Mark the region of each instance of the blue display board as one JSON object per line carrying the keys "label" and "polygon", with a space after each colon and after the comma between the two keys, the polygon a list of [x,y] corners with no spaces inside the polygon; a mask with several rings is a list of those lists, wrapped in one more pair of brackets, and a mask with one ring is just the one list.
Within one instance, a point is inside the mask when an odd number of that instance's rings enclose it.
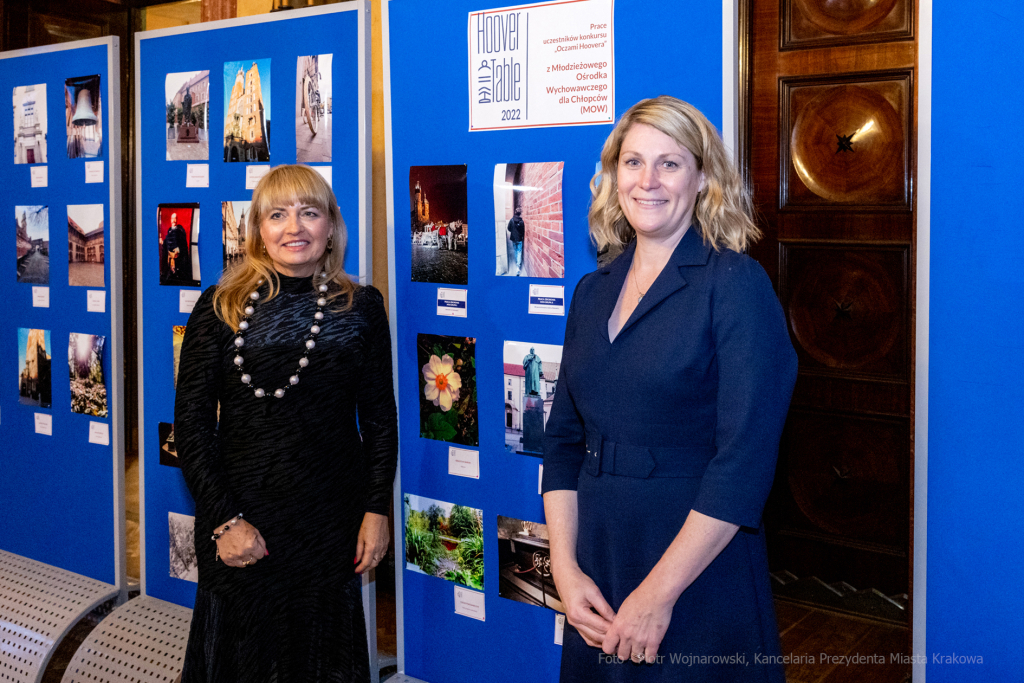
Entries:
{"label": "blue display board", "polygon": [[3,452],[0,482],[0,545],[2,549],[124,588],[123,427],[123,345],[121,335],[121,248],[119,60],[117,37],[0,54],[0,96],[9,106],[0,107],[0,214],[10,227],[0,241],[0,297],[4,301],[0,335],[0,440]]}
{"label": "blue display board", "polygon": [[[528,299],[535,285],[563,285],[565,312],[578,279],[596,268],[596,255],[588,236],[589,184],[611,125],[562,126],[555,128],[469,132],[467,25],[468,13],[504,6],[480,1],[427,2],[423,0],[394,0],[387,4],[385,48],[390,54],[391,177],[393,232],[391,320],[395,320],[401,451],[401,499],[396,501],[397,525],[402,527],[405,508],[422,509],[429,502],[404,503],[406,494],[482,510],[485,621],[455,614],[456,583],[409,568],[399,569],[405,673],[429,681],[556,681],[561,650],[555,642],[556,611],[500,596],[498,517],[544,523],[537,457],[506,449],[506,426],[510,423],[509,380],[517,381],[516,359],[506,373],[505,340],[540,345],[562,345],[565,316],[528,314]],[[666,93],[690,101],[721,127],[723,117],[722,4],[657,1],[634,7],[616,2],[614,18],[615,119],[638,100]],[[495,164],[548,164],[560,161],[564,259],[564,277],[495,275],[506,266],[496,241],[510,215],[496,215]],[[417,335],[439,335],[475,339],[475,383],[479,447],[421,437],[421,401],[424,358],[417,356]],[[414,240],[411,220],[421,205],[410,185],[410,167],[466,165],[467,245],[458,244],[455,254],[468,246],[468,274],[464,284],[438,283],[418,268],[413,282],[414,252],[419,263],[424,245],[434,250],[435,238],[421,229]],[[479,479],[449,474],[449,446],[479,451]],[[439,289],[467,290],[464,318],[437,314]],[[429,203],[430,216],[415,215],[422,224],[432,222],[439,196],[451,190],[425,180],[429,172],[414,172]],[[460,209],[441,205],[438,221],[454,221]],[[403,532],[397,552],[401,567],[406,567]],[[520,183],[516,171],[505,168],[509,184]],[[433,171],[434,178],[451,173],[451,169]],[[537,266],[535,272],[556,274]]]}
{"label": "blue display board", "polygon": [[[171,576],[169,514],[191,516],[195,509],[179,468],[160,463],[165,439],[160,424],[171,425],[174,417],[174,327],[187,325],[188,312],[182,312],[181,298],[217,283],[225,261],[224,220],[227,212],[240,219],[238,203],[252,200],[245,180],[256,168],[303,162],[329,173],[349,233],[345,270],[365,282],[370,258],[368,232],[369,191],[367,3],[360,1],[319,8],[138,34],[136,44],[137,215],[140,397],[140,448],[143,519],[143,593],[189,607],[194,604],[195,582]],[[199,266],[199,275],[168,277],[161,241],[172,211],[199,236],[189,235],[192,266]],[[308,126],[302,94],[309,84],[311,78],[322,95],[316,137]],[[189,174],[207,175],[204,187],[187,187]],[[184,95],[192,97],[187,121]],[[317,64],[301,60],[316,55]],[[234,202],[230,212],[221,202]],[[194,120],[194,129],[181,128]]]}

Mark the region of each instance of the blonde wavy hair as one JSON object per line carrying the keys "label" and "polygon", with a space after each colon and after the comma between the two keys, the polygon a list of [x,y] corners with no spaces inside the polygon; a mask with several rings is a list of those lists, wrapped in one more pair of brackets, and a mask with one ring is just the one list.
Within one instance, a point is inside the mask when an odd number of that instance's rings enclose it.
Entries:
{"label": "blonde wavy hair", "polygon": [[694,211],[695,223],[704,240],[717,251],[724,247],[742,253],[762,235],[752,219],[753,206],[750,194],[736,170],[715,128],[700,111],[691,105],[673,97],[663,95],[656,98],[642,100],[630,108],[621,118],[605,142],[601,156],[601,171],[594,176],[590,184],[592,198],[589,214],[590,236],[599,250],[626,245],[636,236],[618,202],[617,169],[622,143],[632,126],[639,123],[651,126],[665,134],[694,155],[698,169],[705,175],[705,188],[698,193]]}
{"label": "blonde wavy hair", "polygon": [[[266,250],[260,229],[264,217],[274,208],[296,204],[313,206],[323,212],[332,227],[327,249],[317,262],[315,273],[326,272],[329,291],[325,296],[332,311],[344,311],[351,307],[353,295],[357,287],[344,271],[343,262],[347,239],[347,230],[333,191],[321,175],[306,165],[282,165],[273,169],[259,181],[253,193],[251,207],[245,228],[244,260],[223,274],[213,297],[213,306],[218,317],[233,330],[237,330],[252,291],[258,288],[257,282],[262,278],[269,286],[269,293],[262,301],[273,299],[280,291],[280,279]],[[311,293],[325,280],[315,276]]]}

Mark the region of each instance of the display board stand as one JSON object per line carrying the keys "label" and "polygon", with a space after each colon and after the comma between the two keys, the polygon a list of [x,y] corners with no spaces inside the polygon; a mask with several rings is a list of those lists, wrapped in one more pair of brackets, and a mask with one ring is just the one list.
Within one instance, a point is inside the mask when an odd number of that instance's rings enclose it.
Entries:
{"label": "display board stand", "polygon": [[0,129],[7,131],[2,176],[5,189],[0,207],[9,223],[18,224],[0,244],[0,258],[8,269],[0,287],[5,303],[0,364],[0,437],[4,444],[4,474],[0,479],[0,549],[111,585],[122,601],[126,598],[124,482],[124,399],[121,244],[121,160],[119,44],[116,36],[0,53],[0,95],[13,98],[14,108],[0,108]]}

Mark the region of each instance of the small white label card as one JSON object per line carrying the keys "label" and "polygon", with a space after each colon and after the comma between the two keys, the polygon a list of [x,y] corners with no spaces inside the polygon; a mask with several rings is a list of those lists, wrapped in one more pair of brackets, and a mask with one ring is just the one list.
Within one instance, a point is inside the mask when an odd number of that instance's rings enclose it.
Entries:
{"label": "small white label card", "polygon": [[49,308],[49,288],[45,286],[32,286],[32,303],[33,307],[42,307]]}
{"label": "small white label card", "polygon": [[87,312],[92,312],[105,313],[105,302],[106,294],[105,290],[87,290]]}
{"label": "small white label card", "polygon": [[479,452],[477,451],[449,446],[449,474],[471,478],[479,479]]}
{"label": "small white label card", "polygon": [[555,618],[555,622],[554,643],[558,645],[563,645],[563,634],[565,619],[565,614],[556,613]]}
{"label": "small white label card", "polygon": [[437,291],[437,314],[442,316],[457,317],[467,317],[467,302],[468,290],[464,289],[439,288]]}
{"label": "small white label card", "polygon": [[89,426],[89,434],[88,439],[89,443],[107,446],[110,445],[109,436],[109,426],[105,423],[90,421]]}
{"label": "small white label card", "polygon": [[543,473],[543,464],[539,465],[538,482],[538,495],[542,495]]}
{"label": "small white label card", "polygon": [[531,284],[529,290],[528,314],[564,315],[564,286]]}
{"label": "small white label card", "polygon": [[35,433],[52,436],[52,415],[41,413],[34,413]]}
{"label": "small white label card", "polygon": [[333,188],[332,178],[333,174],[333,168],[330,166],[310,166],[322,176],[329,186]]}
{"label": "small white label card", "polygon": [[179,312],[189,314],[193,311],[194,306],[201,294],[201,290],[186,289],[182,289],[179,294]]}
{"label": "small white label card", "polygon": [[102,183],[104,179],[104,163],[103,159],[98,161],[89,161],[85,162],[85,183]]}
{"label": "small white label card", "polygon": [[186,167],[186,188],[205,188],[209,187],[209,164],[197,164],[189,163]]}
{"label": "small white label card", "polygon": [[269,173],[271,167],[268,165],[250,165],[246,167],[246,189],[250,190],[254,189],[262,177]]}
{"label": "small white label card", "polygon": [[459,586],[455,586],[454,590],[455,602],[455,613],[482,621],[485,621],[485,614],[484,593],[472,590]]}
{"label": "small white label card", "polygon": [[32,166],[30,169],[30,174],[31,188],[48,187],[48,166]]}

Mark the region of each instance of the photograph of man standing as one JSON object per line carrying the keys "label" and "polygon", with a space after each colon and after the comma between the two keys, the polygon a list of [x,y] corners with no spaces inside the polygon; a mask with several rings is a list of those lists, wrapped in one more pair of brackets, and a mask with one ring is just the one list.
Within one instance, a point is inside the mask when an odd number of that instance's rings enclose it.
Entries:
{"label": "photograph of man standing", "polygon": [[523,251],[525,232],[525,223],[521,216],[522,212],[522,208],[517,206],[514,211],[514,215],[508,222],[507,230],[510,235],[510,239],[513,245],[515,261],[517,271],[516,275],[522,275],[522,267]]}

